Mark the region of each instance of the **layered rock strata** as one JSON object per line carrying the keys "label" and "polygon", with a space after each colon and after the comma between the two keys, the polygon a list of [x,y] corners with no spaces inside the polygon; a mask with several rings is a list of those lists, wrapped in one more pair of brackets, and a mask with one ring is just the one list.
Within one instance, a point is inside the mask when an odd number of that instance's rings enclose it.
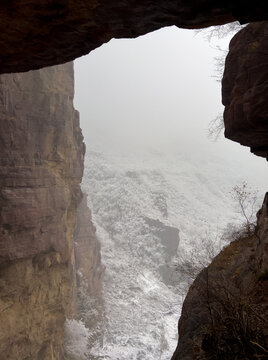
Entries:
{"label": "layered rock strata", "polygon": [[132,38],[158,29],[162,27],[174,25],[186,28],[200,28],[214,25],[218,25],[238,20],[242,23],[264,20],[268,20],[267,4],[265,0],[246,1],[236,0],[167,0],[143,0],[135,1],[125,0],[121,1],[95,0],[82,1],[72,0],[30,0],[26,1],[15,0],[11,1],[2,1],[0,5],[0,47],[1,51],[0,64],[0,72],[14,72],[25,71],[66,62],[85,54],[113,38]]}
{"label": "layered rock strata", "polygon": [[225,136],[230,139],[239,143],[250,147],[252,152],[260,156],[268,158],[268,104],[267,100],[268,96],[268,22],[251,23],[233,37],[230,43],[228,55],[226,59],[225,69],[222,84],[222,99],[225,106],[224,118],[225,126]]}
{"label": "layered rock strata", "polygon": [[73,63],[22,74],[2,75],[0,79],[0,211],[0,359],[20,360],[29,359],[44,360],[59,359],[62,352],[63,331],[66,314],[74,315],[75,307],[70,305],[71,290],[70,275],[73,273],[70,260],[73,253],[73,235],[75,230],[77,205],[81,198],[80,184],[83,171],[84,146],[79,123],[79,116],[73,105],[74,86]]}
{"label": "layered rock strata", "polygon": [[216,359],[262,359],[267,358],[268,329],[268,308],[267,304],[268,286],[268,264],[267,260],[268,252],[268,194],[267,192],[262,208],[258,214],[258,223],[256,232],[250,236],[235,240],[218,255],[209,266],[200,273],[190,289],[183,305],[182,313],[179,323],[179,344],[172,358],[173,360]]}

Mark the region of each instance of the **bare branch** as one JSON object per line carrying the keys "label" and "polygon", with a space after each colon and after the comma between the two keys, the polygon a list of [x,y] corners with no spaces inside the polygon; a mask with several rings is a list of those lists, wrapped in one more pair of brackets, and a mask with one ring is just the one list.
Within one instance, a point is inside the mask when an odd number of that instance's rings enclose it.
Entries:
{"label": "bare branch", "polygon": [[224,129],[224,123],[223,118],[221,114],[220,114],[215,117],[215,118],[211,120],[208,126],[207,133],[208,138],[216,142]]}
{"label": "bare branch", "polygon": [[251,189],[245,181],[240,185],[234,186],[231,192],[231,196],[235,201],[242,217],[245,221],[245,226],[247,235],[251,235],[253,231],[254,232],[256,224],[255,223],[256,219],[255,218],[255,214],[257,210],[257,205],[258,191]]}

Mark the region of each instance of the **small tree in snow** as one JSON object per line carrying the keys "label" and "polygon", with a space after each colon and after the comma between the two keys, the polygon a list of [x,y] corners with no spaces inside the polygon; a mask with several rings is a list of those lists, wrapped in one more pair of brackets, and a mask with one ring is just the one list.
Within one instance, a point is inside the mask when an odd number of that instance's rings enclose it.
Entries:
{"label": "small tree in snow", "polygon": [[231,196],[235,201],[238,209],[243,219],[242,229],[246,231],[246,235],[250,235],[254,232],[256,225],[256,219],[255,215],[258,207],[257,205],[258,192],[254,190],[250,189],[250,188],[246,182],[244,182],[240,185],[234,186],[231,192]]}
{"label": "small tree in snow", "polygon": [[176,273],[179,275],[178,286],[178,290],[184,297],[187,292],[188,288],[195,279],[200,271],[211,263],[213,259],[221,250],[225,246],[237,239],[246,236],[250,236],[255,233],[256,223],[256,219],[255,215],[259,207],[258,201],[258,191],[251,189],[245,181],[242,184],[234,186],[230,194],[234,201],[242,220],[242,223],[229,223],[223,231],[214,233],[210,229],[205,236],[201,236],[200,242],[199,242],[189,251],[180,250],[175,268]]}

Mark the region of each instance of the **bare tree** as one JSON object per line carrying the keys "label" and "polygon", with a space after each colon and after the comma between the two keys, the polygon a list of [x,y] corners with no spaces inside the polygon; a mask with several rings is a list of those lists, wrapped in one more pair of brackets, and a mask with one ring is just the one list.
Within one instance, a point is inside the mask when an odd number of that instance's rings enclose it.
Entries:
{"label": "bare tree", "polygon": [[234,186],[231,192],[231,196],[235,201],[238,209],[243,219],[242,229],[245,229],[247,235],[251,235],[254,231],[256,226],[256,219],[255,215],[258,207],[257,201],[258,197],[258,191],[251,189],[245,181],[240,185]]}
{"label": "bare tree", "polygon": [[208,125],[207,134],[208,138],[216,142],[224,129],[224,122],[222,114],[218,114],[215,118],[210,121]]}
{"label": "bare tree", "polygon": [[[200,29],[196,30],[196,34],[202,34],[203,38],[207,41],[211,43],[213,39],[221,39],[235,35],[239,31],[245,26],[236,21],[228,24],[210,27],[205,29]],[[215,67],[215,71],[212,77],[216,79],[217,82],[221,82],[223,75],[225,65],[225,61],[228,51],[228,50],[217,45],[212,47],[218,52],[218,55],[214,57]],[[213,118],[209,123],[207,131],[208,133],[208,138],[216,142],[224,129],[224,123],[222,113]]]}
{"label": "bare tree", "polygon": [[241,223],[229,223],[221,232],[208,229],[206,235],[201,237],[199,242],[189,251],[184,251],[182,248],[179,253],[176,264],[174,266],[174,275],[176,272],[176,281],[179,293],[184,297],[187,292],[189,287],[201,271],[210,264],[213,259],[222,249],[225,246],[236,239],[255,234],[256,224],[256,217],[255,215],[259,207],[257,200],[258,198],[258,191],[251,189],[245,181],[240,184],[233,187],[230,193],[241,216]]}
{"label": "bare tree", "polygon": [[177,262],[175,266],[176,278],[180,278],[175,282],[179,283],[177,289],[182,296],[185,296],[190,286],[196,278],[199,273],[206,267],[210,264],[213,259],[221,250],[226,243],[224,236],[219,233],[218,231],[215,233],[209,229],[204,236],[200,237],[200,242],[196,243],[194,247],[190,251],[186,251],[181,250],[178,256]]}
{"label": "bare tree", "polygon": [[201,33],[206,41],[211,42],[213,38],[222,39],[233,35],[239,31],[244,27],[247,25],[242,25],[237,21],[223,25],[214,26],[207,28],[195,30],[196,35]]}

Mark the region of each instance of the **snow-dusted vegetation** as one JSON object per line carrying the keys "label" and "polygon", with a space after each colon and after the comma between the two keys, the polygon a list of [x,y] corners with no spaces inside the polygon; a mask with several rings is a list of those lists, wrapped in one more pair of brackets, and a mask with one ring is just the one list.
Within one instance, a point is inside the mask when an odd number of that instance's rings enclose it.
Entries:
{"label": "snow-dusted vegetation", "polygon": [[[95,150],[88,150],[86,159],[83,189],[89,194],[89,204],[93,213],[93,220],[97,228],[97,234],[102,244],[102,254],[103,262],[106,267],[103,294],[105,313],[103,337],[97,341],[91,350],[89,359],[145,359],[170,359],[177,342],[177,324],[184,295],[197,270],[205,266],[229,240],[220,235],[233,223],[240,224],[239,212],[230,194],[231,189],[246,177],[249,182],[253,182],[253,178],[246,169],[239,174],[235,171],[236,163],[227,161],[219,164],[213,155],[205,162],[180,156],[154,152],[143,153],[143,155]],[[163,242],[163,233],[169,229],[178,229],[178,249],[170,253],[168,243]],[[170,245],[174,250],[174,237]],[[83,332],[82,341],[86,340]]]}
{"label": "snow-dusted vegetation", "polygon": [[[261,203],[267,183],[264,160],[249,154],[247,149],[223,140],[221,132],[217,143],[208,142],[207,131],[209,121],[223,111],[220,102],[220,85],[212,78],[214,71],[213,58],[219,54],[218,48],[195,36],[192,32],[170,28],[133,40],[112,41],[76,63],[76,105],[81,113],[81,121],[87,145],[83,189],[88,195],[88,202],[102,247],[102,260],[106,268],[103,287],[103,296],[105,312],[102,327],[103,331],[91,348],[86,359],[137,360],[170,360],[177,343],[177,325],[184,296],[196,273],[210,261],[232,238],[232,233],[244,220],[235,199],[231,196],[232,189],[246,181],[251,188],[260,190],[257,202]],[[69,331],[77,329],[69,324]],[[91,327],[89,336],[95,331]],[[85,337],[82,331],[82,339],[84,343]],[[222,45],[227,47],[227,41]]]}

